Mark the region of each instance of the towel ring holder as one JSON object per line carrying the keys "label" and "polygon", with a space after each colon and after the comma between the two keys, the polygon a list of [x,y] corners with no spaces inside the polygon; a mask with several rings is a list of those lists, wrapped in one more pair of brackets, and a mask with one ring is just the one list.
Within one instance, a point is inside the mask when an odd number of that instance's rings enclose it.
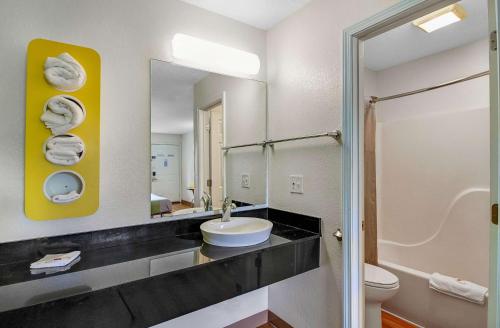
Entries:
{"label": "towel ring holder", "polygon": [[47,110],[48,104],[52,99],[57,98],[61,98],[59,97],[65,98],[76,103],[83,113],[83,117],[82,121],[78,124],[72,127],[70,130],[72,130],[80,125],[85,121],[86,117],[86,111],[85,107],[81,101],[77,98],[73,96],[64,94],[60,94],[62,95],[57,95],[49,98],[45,103],[43,107],[44,114]]}

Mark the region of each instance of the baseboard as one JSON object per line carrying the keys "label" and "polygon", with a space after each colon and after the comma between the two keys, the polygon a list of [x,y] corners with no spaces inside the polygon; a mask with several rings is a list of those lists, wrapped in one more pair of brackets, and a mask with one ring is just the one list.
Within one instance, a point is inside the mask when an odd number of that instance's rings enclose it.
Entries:
{"label": "baseboard", "polygon": [[225,327],[226,328],[294,328],[282,319],[272,312],[268,310],[266,310],[241,320],[237,322]]}
{"label": "baseboard", "polygon": [[185,200],[181,200],[181,204],[186,205],[184,206],[194,207],[194,204],[191,202]]}

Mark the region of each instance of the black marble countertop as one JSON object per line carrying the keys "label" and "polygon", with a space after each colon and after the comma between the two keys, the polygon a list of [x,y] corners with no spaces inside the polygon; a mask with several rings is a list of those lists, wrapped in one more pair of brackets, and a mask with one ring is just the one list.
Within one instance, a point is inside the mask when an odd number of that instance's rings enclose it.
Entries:
{"label": "black marble countertop", "polygon": [[[201,223],[214,217],[176,221],[11,243],[0,244],[0,327],[148,327],[256,289],[318,267],[319,261],[320,219],[270,209],[242,212],[236,215],[265,217],[273,221],[272,236],[267,242],[250,247],[226,248],[204,244],[198,227]],[[81,259],[65,271],[49,274],[30,271],[29,264],[48,253],[76,250],[81,250]]]}

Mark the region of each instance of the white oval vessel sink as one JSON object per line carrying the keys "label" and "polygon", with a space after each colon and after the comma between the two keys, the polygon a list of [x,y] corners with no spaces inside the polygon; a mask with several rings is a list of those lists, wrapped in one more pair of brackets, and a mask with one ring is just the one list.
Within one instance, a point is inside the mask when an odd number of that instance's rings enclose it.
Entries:
{"label": "white oval vessel sink", "polygon": [[216,219],[204,222],[200,227],[203,237],[204,242],[212,245],[228,247],[240,247],[249,246],[261,243],[269,239],[273,224],[270,221],[263,219],[251,217],[231,217],[230,222],[221,222],[221,219]]}

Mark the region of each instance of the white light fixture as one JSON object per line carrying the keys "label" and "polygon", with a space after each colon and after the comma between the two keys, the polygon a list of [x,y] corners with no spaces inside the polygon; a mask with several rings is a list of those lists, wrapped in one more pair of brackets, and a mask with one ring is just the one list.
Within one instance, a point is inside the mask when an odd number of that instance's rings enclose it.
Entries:
{"label": "white light fixture", "polygon": [[466,17],[466,11],[460,5],[454,4],[431,13],[418,19],[413,22],[414,25],[417,26],[428,33],[430,33],[444,27],[462,20]]}
{"label": "white light fixture", "polygon": [[172,40],[173,54],[174,60],[180,64],[216,72],[237,75],[254,75],[258,73],[260,69],[260,62],[259,57],[255,54],[197,38],[187,35],[177,33]]}

